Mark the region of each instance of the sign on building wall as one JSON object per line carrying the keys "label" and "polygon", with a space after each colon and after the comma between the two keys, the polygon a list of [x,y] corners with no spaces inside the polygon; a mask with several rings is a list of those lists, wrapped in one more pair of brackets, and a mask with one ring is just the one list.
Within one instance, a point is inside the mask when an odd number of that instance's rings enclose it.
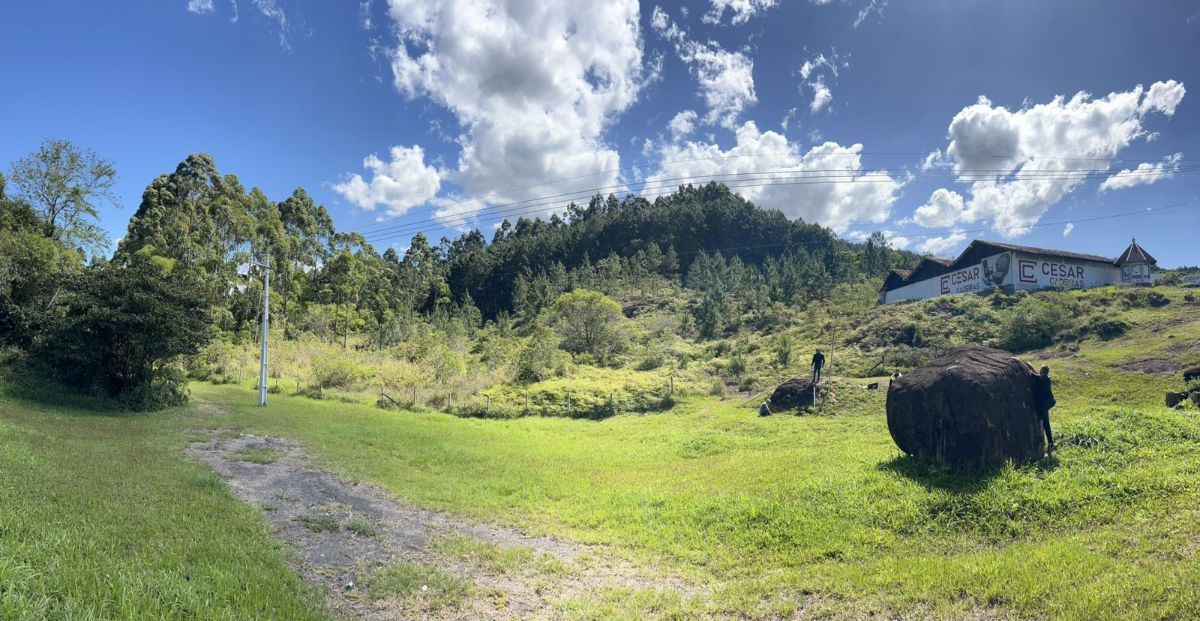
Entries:
{"label": "sign on building wall", "polygon": [[939,295],[950,295],[979,292],[1005,285],[1010,283],[1008,277],[1012,260],[1012,253],[1005,253],[991,257],[985,258],[978,264],[951,272],[939,277]]}
{"label": "sign on building wall", "polygon": [[1019,254],[1016,259],[1016,287],[1022,289],[1061,288],[1087,288],[1107,285],[1119,282],[1119,273],[1115,268],[1098,263],[1082,262],[1059,258],[1044,258],[1033,255]]}

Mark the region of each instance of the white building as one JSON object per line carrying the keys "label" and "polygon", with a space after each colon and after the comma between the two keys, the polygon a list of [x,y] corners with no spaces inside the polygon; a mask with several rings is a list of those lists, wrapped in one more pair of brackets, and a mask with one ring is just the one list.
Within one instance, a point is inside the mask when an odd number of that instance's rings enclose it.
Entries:
{"label": "white building", "polygon": [[955,260],[926,256],[912,271],[892,270],[885,280],[878,299],[884,304],[949,295],[982,292],[997,288],[1012,290],[1032,290],[1056,288],[1086,288],[1124,284],[1137,285],[1153,283],[1152,270],[1157,261],[1134,240],[1117,260],[1101,256],[975,240]]}

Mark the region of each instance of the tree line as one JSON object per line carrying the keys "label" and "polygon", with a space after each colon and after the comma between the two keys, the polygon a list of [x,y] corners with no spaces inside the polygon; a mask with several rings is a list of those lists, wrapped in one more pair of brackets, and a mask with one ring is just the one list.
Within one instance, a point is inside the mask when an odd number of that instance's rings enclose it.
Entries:
{"label": "tree line", "polygon": [[[522,217],[499,224],[489,242],[478,229],[433,243],[422,233],[415,234],[403,254],[389,247],[381,255],[362,233],[336,231],[329,213],[300,187],[282,200],[272,200],[257,188],[247,189],[234,174],[222,174],[210,155],[192,154],[173,170],[151,181],[112,256],[98,222],[99,205],[116,202],[113,163],[64,141],[46,141],[36,152],[12,164],[7,179],[0,174],[0,326],[4,341],[68,383],[145,408],[177,403],[187,397],[180,359],[196,354],[214,335],[237,341],[257,338],[254,328],[261,314],[261,269],[271,266],[273,334],[287,338],[307,334],[346,346],[389,348],[403,341],[417,323],[457,322],[468,327],[499,321],[532,332],[539,314],[566,306],[575,314],[614,312],[608,302],[562,295],[585,288],[617,297],[630,288],[672,285],[690,293],[689,318],[698,338],[712,338],[735,329],[749,310],[774,303],[801,305],[823,298],[837,284],[882,276],[888,269],[913,265],[916,256],[888,248],[878,233],[862,244],[847,243],[820,225],[790,220],[778,211],[760,209],[718,183],[685,187],[652,201],[636,196],[596,196],[586,205],[572,203],[547,219]],[[573,348],[595,349],[597,364],[607,356],[597,334],[584,331],[567,338]]]}

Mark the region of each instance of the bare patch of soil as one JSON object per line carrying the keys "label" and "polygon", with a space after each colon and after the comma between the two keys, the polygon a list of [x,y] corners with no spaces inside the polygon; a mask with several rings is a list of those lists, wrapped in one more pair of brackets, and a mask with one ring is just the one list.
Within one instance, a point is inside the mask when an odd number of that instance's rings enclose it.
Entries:
{"label": "bare patch of soil", "polygon": [[[561,612],[555,604],[602,593],[610,589],[651,590],[691,599],[709,594],[683,581],[616,558],[603,547],[580,545],[546,537],[532,537],[510,528],[469,523],[449,514],[406,506],[372,486],[348,483],[327,472],[308,467],[304,451],[297,443],[277,438],[231,434],[227,431],[187,447],[186,454],[210,464],[242,501],[260,507],[274,534],[296,550],[302,577],[326,590],[335,609],[361,619],[438,619],[555,618]],[[383,594],[370,586],[382,580],[399,564],[470,582],[466,597],[448,604],[438,599],[436,580],[418,578],[410,592]]]}
{"label": "bare patch of soil", "polygon": [[1156,359],[1147,359],[1119,366],[1118,368],[1125,371],[1148,374],[1157,373],[1174,373],[1184,368],[1184,365],[1174,360]]}

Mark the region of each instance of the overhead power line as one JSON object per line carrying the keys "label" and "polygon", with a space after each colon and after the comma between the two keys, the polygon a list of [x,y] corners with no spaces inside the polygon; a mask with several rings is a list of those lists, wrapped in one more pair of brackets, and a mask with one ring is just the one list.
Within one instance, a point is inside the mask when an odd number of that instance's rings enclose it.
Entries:
{"label": "overhead power line", "polygon": [[[1023,162],[1045,162],[1049,161],[1068,162],[1105,162],[1106,168],[1093,170],[1099,172],[1107,171],[1112,165],[1149,163],[1154,164],[1162,163],[1162,159],[1138,159],[1095,157],[1073,157],[1039,156],[1023,154],[963,153],[955,153],[955,157],[1002,159],[1010,160],[1019,159]],[[569,177],[559,178],[493,193],[491,197],[502,198],[523,191],[596,176],[630,171],[630,167],[617,167]],[[719,161],[748,158],[795,157],[797,152],[789,151],[774,153],[727,154],[715,156],[676,159],[659,162],[660,165],[707,161]],[[823,157],[901,156],[929,156],[932,152],[874,151],[851,152],[822,154]],[[442,205],[443,209],[462,205],[481,200],[475,197],[455,201]],[[1177,163],[1200,161],[1200,158],[1177,159]],[[1003,173],[1012,173],[1011,169],[1006,169],[996,172]],[[384,219],[389,220],[404,217],[400,215]],[[842,171],[847,170],[840,168],[833,170]],[[615,187],[622,188],[629,184]]]}
{"label": "overhead power line", "polygon": [[[498,222],[507,218],[561,210],[563,204],[588,199],[595,195],[628,188],[626,184],[591,188],[534,198],[418,220],[362,232],[373,243],[404,236],[424,229],[437,230],[463,226],[477,219],[479,215],[488,212],[480,223]],[[859,172],[829,169],[816,170],[798,170],[786,175],[783,170],[753,171],[694,177],[678,177],[642,184],[642,191],[629,193],[648,199],[672,193],[681,185],[715,181],[723,183],[731,189],[739,189],[777,185],[803,185],[841,183],[895,183],[895,180],[878,172]],[[1031,171],[1018,173],[1004,178],[1005,182],[1061,180],[1077,181],[1110,177],[1113,173],[1107,170],[1080,169],[1060,171]],[[996,178],[996,170],[972,170],[955,173],[951,171],[928,171],[915,177],[951,178],[961,182],[984,181]],[[1125,175],[1136,178],[1152,178],[1200,172],[1200,163],[1168,169],[1156,170],[1130,171]]]}

